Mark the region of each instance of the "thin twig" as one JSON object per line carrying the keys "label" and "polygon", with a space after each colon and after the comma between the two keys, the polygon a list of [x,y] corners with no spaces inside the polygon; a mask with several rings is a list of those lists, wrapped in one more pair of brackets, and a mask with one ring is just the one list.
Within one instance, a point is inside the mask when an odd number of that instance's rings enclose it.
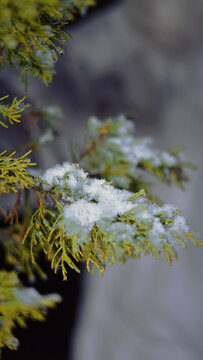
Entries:
{"label": "thin twig", "polygon": [[104,135],[105,134],[99,134],[99,135],[96,140],[93,140],[88,147],[83,150],[80,156],[79,161],[80,161],[85,157],[93,150],[102,142]]}
{"label": "thin twig", "polygon": [[20,206],[20,201],[22,192],[21,188],[20,190],[18,190],[16,202],[14,206],[10,212],[6,217],[4,220],[4,221],[6,224],[9,220],[11,225],[13,224],[14,218],[15,216],[15,221],[17,225],[18,221],[18,210]]}
{"label": "thin twig", "polygon": [[57,195],[57,194],[53,192],[53,186],[51,189],[47,190],[42,189],[38,186],[36,186],[32,188],[35,194],[36,200],[37,198],[37,202],[39,205],[39,197],[37,193],[38,192],[45,196],[50,196],[55,202],[56,203],[60,200],[64,202],[68,205],[71,205],[72,203],[71,201],[67,201],[63,199],[62,195]]}
{"label": "thin twig", "polygon": [[6,216],[7,218],[7,213],[6,212],[0,204],[0,212],[3,216],[5,221]]}

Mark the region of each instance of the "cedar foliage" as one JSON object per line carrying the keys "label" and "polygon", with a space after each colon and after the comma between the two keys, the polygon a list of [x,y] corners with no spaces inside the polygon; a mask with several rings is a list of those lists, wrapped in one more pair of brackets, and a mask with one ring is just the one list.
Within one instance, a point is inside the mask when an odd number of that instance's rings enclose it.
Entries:
{"label": "cedar foliage", "polygon": [[[186,169],[193,166],[185,161],[180,147],[169,151],[162,151],[155,149],[148,139],[136,137],[133,123],[124,115],[102,121],[95,118],[89,118],[83,149],[80,154],[77,150],[71,152],[72,160],[75,164],[66,163],[36,174],[32,169],[36,165],[28,158],[32,150],[39,150],[46,143],[54,140],[58,121],[60,121],[60,111],[56,108],[34,108],[27,104],[25,98],[12,100],[6,95],[0,98],[0,125],[7,128],[21,121],[42,118],[45,124],[37,141],[22,145],[24,152],[20,157],[16,149],[10,153],[5,149],[0,155],[0,195],[8,196],[12,194],[15,199],[13,207],[9,212],[0,205],[0,213],[4,225],[0,231],[0,243],[9,271],[4,269],[0,270],[0,351],[5,346],[12,350],[18,349],[18,342],[13,332],[16,326],[26,327],[26,319],[44,320],[47,308],[55,306],[60,300],[59,296],[52,294],[43,297],[33,288],[24,287],[19,277],[22,272],[33,282],[36,276],[46,277],[39,264],[39,256],[44,253],[54,272],[61,271],[64,281],[68,276],[69,266],[79,273],[78,262],[86,262],[87,270],[93,272],[96,267],[103,276],[107,264],[124,263],[129,257],[140,258],[141,254],[150,254],[158,260],[163,252],[166,261],[171,265],[173,260],[177,260],[178,247],[186,247],[188,241],[197,246],[203,244],[189,229],[179,210],[170,205],[161,205],[160,200],[154,199],[149,188],[146,175],[150,174],[169,185],[174,184],[182,188],[188,179]],[[0,4],[0,59],[2,68],[6,62],[19,70],[21,79],[28,87],[27,76],[39,77],[47,85],[51,82],[54,72],[54,63],[63,51],[61,47],[70,37],[65,28],[78,12],[84,13],[89,6],[95,5],[94,0],[2,0]],[[30,194],[35,197],[35,209],[30,204]]]}

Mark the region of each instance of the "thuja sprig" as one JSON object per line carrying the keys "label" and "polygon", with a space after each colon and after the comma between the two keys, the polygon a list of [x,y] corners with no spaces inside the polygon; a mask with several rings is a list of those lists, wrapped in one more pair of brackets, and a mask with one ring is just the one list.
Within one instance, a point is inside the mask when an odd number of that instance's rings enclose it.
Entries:
{"label": "thuja sprig", "polygon": [[0,60],[2,67],[6,62],[13,68],[20,68],[21,79],[27,88],[27,77],[28,75],[42,79],[47,86],[52,80],[54,69],[54,65],[59,55],[63,53],[63,49],[61,47],[71,36],[66,32],[65,27],[74,18],[74,14],[81,11],[83,12],[89,6],[94,4],[93,0],[28,0],[11,0],[0,1]]}
{"label": "thuja sprig", "polygon": [[9,193],[10,191],[14,192],[18,192],[19,189],[28,188],[34,185],[35,181],[33,177],[28,173],[27,168],[29,166],[33,166],[37,164],[31,162],[31,160],[27,157],[31,152],[31,150],[26,153],[18,158],[14,156],[16,152],[12,152],[9,156],[6,151],[5,151],[0,154],[0,194],[5,193]]}
{"label": "thuja sprig", "polygon": [[12,125],[15,123],[19,123],[22,115],[22,112],[28,108],[30,106],[29,105],[24,103],[25,97],[19,100],[15,96],[11,104],[6,104],[2,101],[9,97],[9,95],[7,95],[5,96],[0,98],[0,114],[3,118],[4,121],[0,120],[0,125],[6,128],[8,128],[8,124],[4,122],[6,121],[8,122]]}
{"label": "thuja sprig", "polygon": [[5,346],[12,350],[16,350],[18,348],[19,342],[17,338],[12,334],[16,326],[26,327],[26,322],[29,320],[44,321],[46,316],[47,310],[49,308],[55,307],[57,303],[61,300],[58,294],[41,295],[33,288],[29,288],[23,287],[15,271],[9,272],[2,270],[0,272],[0,358],[2,348]]}
{"label": "thuja sprig", "polygon": [[103,177],[114,182],[114,184],[122,188],[132,189],[139,188],[140,185],[146,185],[145,174],[151,174],[159,178],[160,180],[169,185],[173,183],[182,188],[184,187],[184,183],[188,180],[188,176],[185,171],[186,168],[196,168],[183,159],[182,148],[178,147],[169,151],[162,151],[155,149],[150,138],[140,138],[135,136],[135,128],[133,122],[128,120],[125,116],[121,115],[116,118],[110,118],[103,122],[94,117],[90,118],[88,122],[85,143],[82,153],[78,160],[82,167],[90,172],[91,176],[98,176]]}
{"label": "thuja sprig", "polygon": [[38,208],[32,217],[30,225],[24,237],[25,244],[30,247],[31,256],[33,263],[37,262],[35,254],[42,250],[51,262],[51,267],[56,271],[61,267],[64,279],[67,279],[67,265],[79,272],[76,262],[86,261],[88,271],[92,262],[92,272],[96,266],[102,275],[105,270],[107,263],[114,264],[118,262],[123,262],[130,257],[139,258],[141,254],[151,254],[156,259],[160,258],[161,253],[165,253],[164,259],[171,265],[173,259],[177,259],[177,250],[179,246],[185,247],[189,239],[195,246],[202,245],[201,240],[195,238],[194,234],[190,232],[185,220],[178,210],[172,205],[159,206],[151,202],[142,191],[136,194],[115,188],[101,179],[90,179],[85,172],[76,165],[65,163],[47,170],[41,177],[35,190],[38,203]]}
{"label": "thuja sprig", "polygon": [[[29,280],[34,281],[37,275],[42,279],[47,279],[47,275],[41,268],[36,261],[32,262],[30,248],[29,244],[23,244],[22,241],[24,235],[27,228],[26,229],[25,223],[22,221],[17,224],[15,223],[6,227],[1,229],[0,234],[1,244],[4,250],[5,258],[5,263],[9,265],[9,267],[16,269],[18,273],[23,273]],[[37,249],[35,246],[35,258],[38,260],[41,252],[41,248]]]}

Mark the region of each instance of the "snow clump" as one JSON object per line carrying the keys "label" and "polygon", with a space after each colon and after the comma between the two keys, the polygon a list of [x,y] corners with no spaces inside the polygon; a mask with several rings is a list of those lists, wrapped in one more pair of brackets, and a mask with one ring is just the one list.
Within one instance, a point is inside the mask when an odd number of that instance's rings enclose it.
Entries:
{"label": "snow clump", "polygon": [[45,171],[41,178],[45,182],[43,186],[49,189],[55,184],[63,191],[63,200],[68,201],[68,205],[64,204],[63,210],[65,230],[68,236],[74,236],[77,232],[78,238],[86,238],[91,231],[94,225],[99,226],[101,230],[109,234],[111,238],[117,241],[132,240],[140,237],[136,234],[137,229],[136,225],[119,221],[119,218],[130,213],[134,218],[139,226],[149,224],[149,237],[153,244],[158,248],[162,244],[167,242],[176,247],[177,241],[173,234],[174,231],[178,236],[188,231],[189,229],[184,218],[172,204],[166,204],[161,207],[149,201],[146,196],[143,189],[138,196],[126,190],[118,189],[109,184],[103,179],[99,179],[89,178],[87,173],[82,170],[75,164],[65,163],[62,165],[57,165]]}

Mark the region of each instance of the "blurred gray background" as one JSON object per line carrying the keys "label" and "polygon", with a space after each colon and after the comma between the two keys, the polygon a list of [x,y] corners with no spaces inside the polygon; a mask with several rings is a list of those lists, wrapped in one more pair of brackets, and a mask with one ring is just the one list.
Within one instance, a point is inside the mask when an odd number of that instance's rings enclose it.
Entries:
{"label": "blurred gray background", "polygon": [[[127,112],[135,115],[138,135],[152,136],[155,140],[156,146],[164,149],[179,145],[184,145],[187,158],[198,166],[198,170],[191,173],[191,180],[184,192],[175,188],[168,188],[159,184],[155,179],[154,193],[166,202],[172,202],[182,210],[192,229],[203,237],[203,194],[202,189],[203,167],[203,32],[203,0],[126,0],[117,2],[91,14],[74,25],[69,30],[73,38],[68,45],[64,56],[58,61],[54,82],[48,89],[35,80],[31,81],[28,96],[37,103],[56,103],[61,106],[65,115],[65,121],[60,125],[61,137],[56,140],[55,146],[46,146],[38,160],[43,168],[67,160],[69,140],[75,139],[81,144],[84,134],[87,117],[94,114],[102,118]],[[169,360],[203,360],[203,268],[202,263],[203,249],[190,247],[179,252],[179,261],[173,264],[172,268],[162,261],[157,262],[148,257],[128,262],[121,266],[109,267],[103,278],[98,275],[86,276],[86,294],[83,298],[75,334],[72,359],[77,360]],[[18,89],[20,96],[25,92],[18,82],[18,76],[7,71],[2,76],[2,89]],[[23,132],[18,132],[17,127],[12,133],[10,140],[11,144],[23,141]],[[5,138],[1,136],[1,147],[4,147]]]}

